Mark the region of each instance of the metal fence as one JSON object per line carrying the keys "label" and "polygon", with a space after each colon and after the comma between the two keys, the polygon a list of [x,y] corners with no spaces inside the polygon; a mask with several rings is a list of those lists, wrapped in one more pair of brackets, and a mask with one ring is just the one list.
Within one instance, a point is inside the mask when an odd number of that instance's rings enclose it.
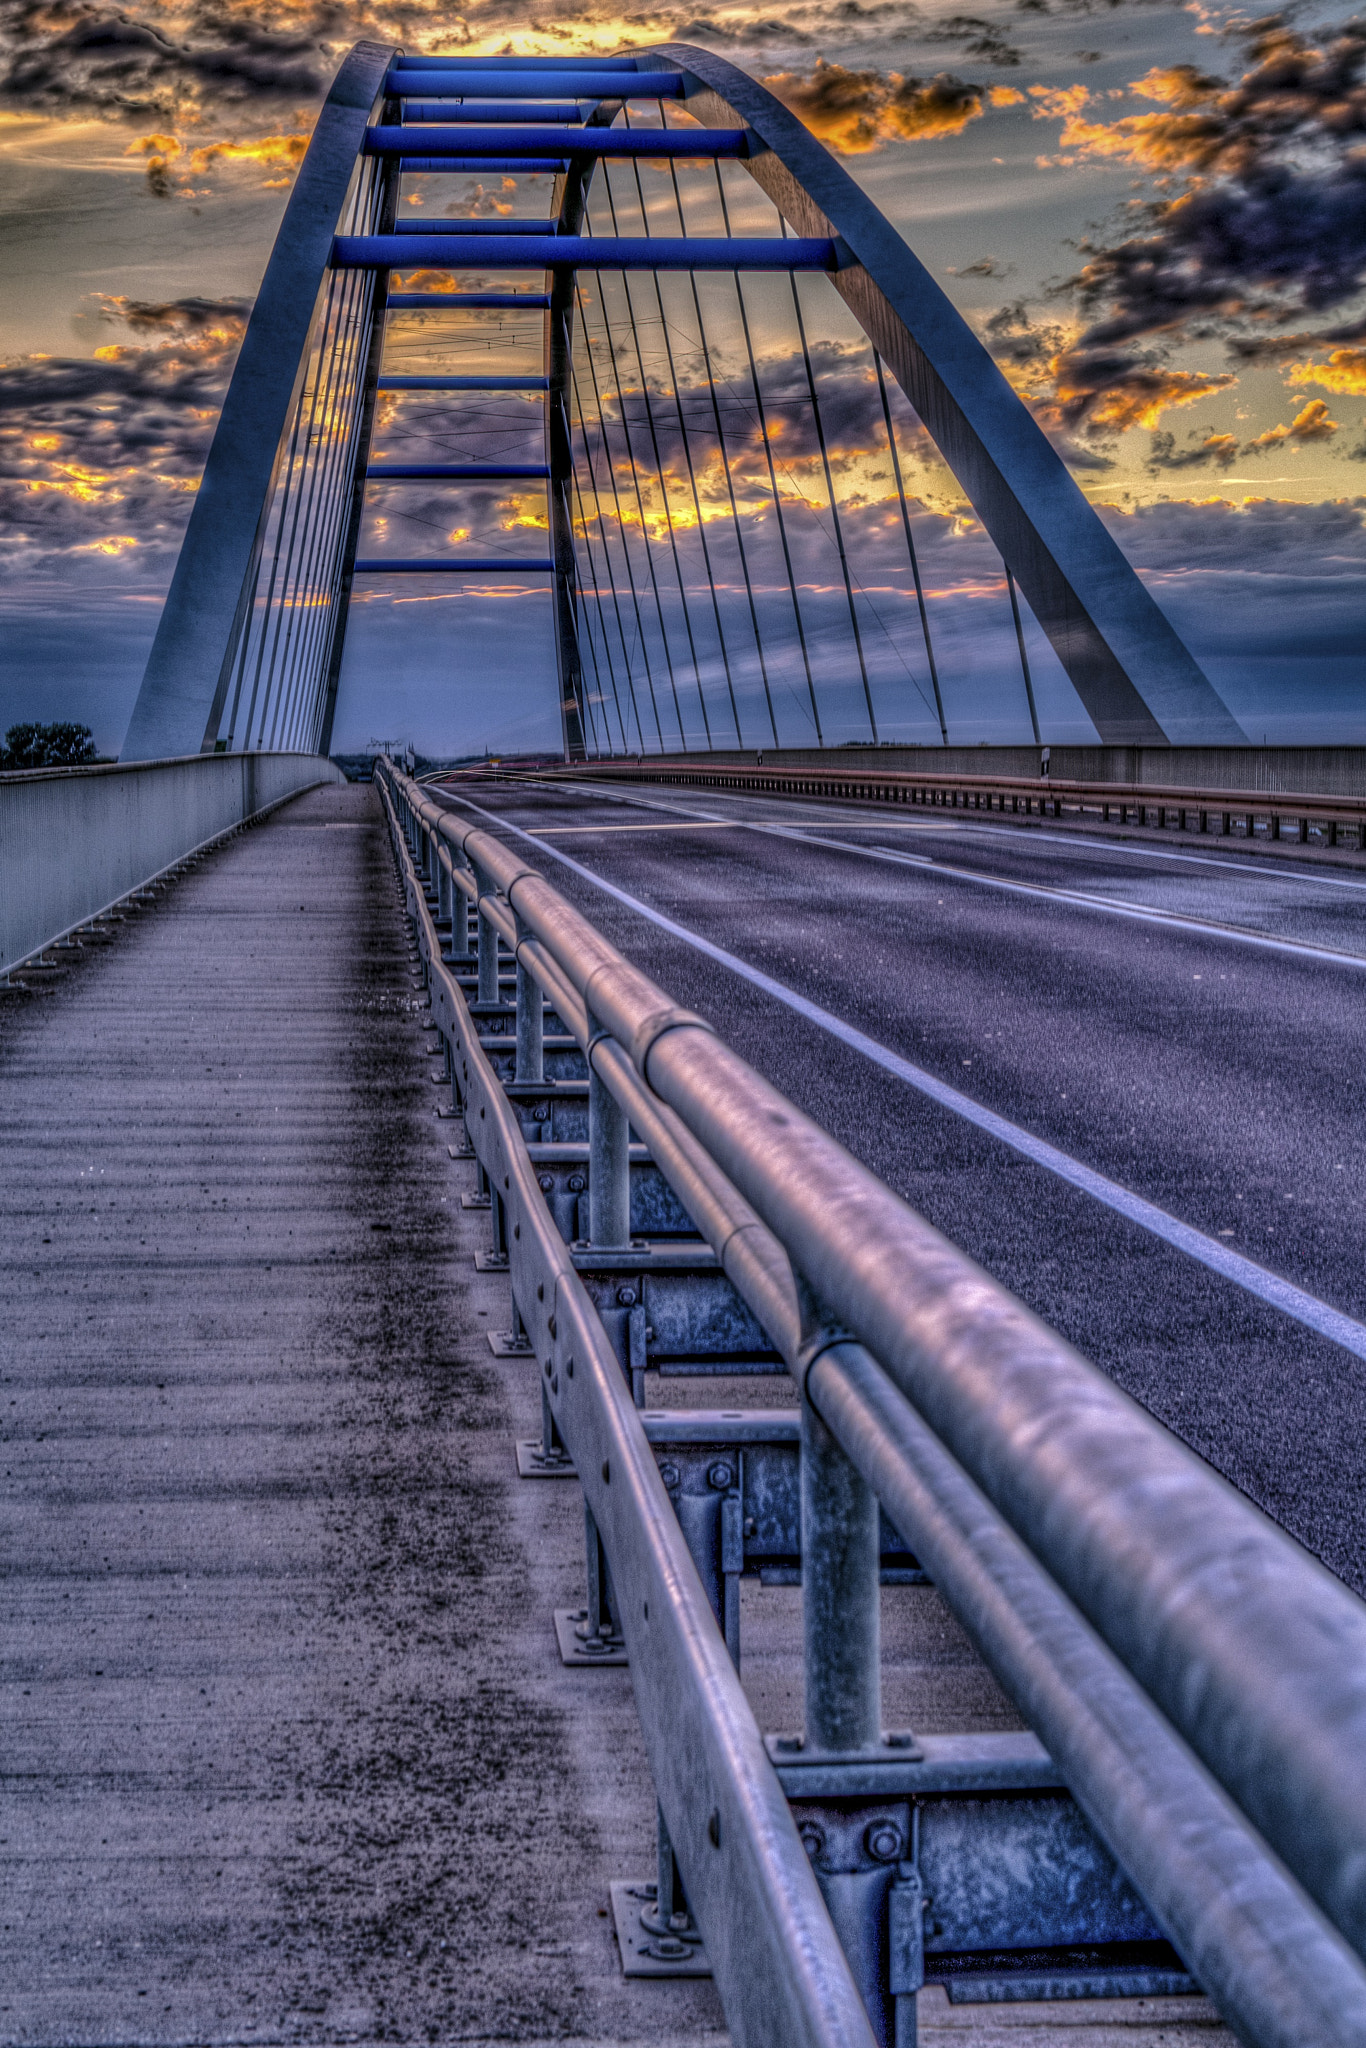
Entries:
{"label": "metal fence", "polygon": [[[916,1989],[931,1980],[968,1999],[1173,1990],[1196,1979],[1242,2039],[1265,2048],[1366,2042],[1366,1790],[1358,1767],[1366,1725],[1366,1608],[1166,1431],[1001,1289],[628,960],[497,836],[457,818],[386,761],[379,779],[454,1091],[490,1203],[494,1263],[508,1266],[515,1312],[510,1348],[531,1358],[543,1391],[545,1461],[570,1459],[584,1490],[589,1534],[588,1652],[619,1644],[628,1658],[662,1817],[654,1923],[666,1943],[697,1924],[737,2042],[913,2043]],[[960,1620],[1035,1736],[890,1735],[880,1726],[879,1583],[926,1573]],[[683,1273],[732,1301],[710,1370],[788,1370],[801,1387],[799,1464],[792,1416],[726,1416],[642,1409],[645,1367],[658,1362],[669,1276]],[[804,1592],[805,1732],[763,1739],[740,1689],[737,1585],[782,1512]],[[661,1186],[673,1204],[672,1246],[640,1231]]]}

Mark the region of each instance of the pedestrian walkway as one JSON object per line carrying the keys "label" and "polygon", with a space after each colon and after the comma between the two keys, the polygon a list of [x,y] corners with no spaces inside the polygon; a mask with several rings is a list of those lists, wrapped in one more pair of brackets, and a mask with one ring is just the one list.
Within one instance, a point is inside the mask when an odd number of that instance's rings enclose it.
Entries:
{"label": "pedestrian walkway", "polygon": [[6,1607],[0,2040],[37,2043],[517,2040],[704,2041],[724,2025],[711,1984],[624,1983],[606,1909],[610,1878],[653,1868],[653,1803],[625,1672],[564,1672],[546,1617],[581,1598],[581,1506],[573,1485],[517,1486],[511,1446],[540,1420],[524,1366],[497,1367],[483,1337],[506,1289],[455,1249],[464,1173],[448,1159],[387,843],[374,793],[354,786],[305,796],[210,858],[107,946],[40,989],[0,999],[4,1349]]}

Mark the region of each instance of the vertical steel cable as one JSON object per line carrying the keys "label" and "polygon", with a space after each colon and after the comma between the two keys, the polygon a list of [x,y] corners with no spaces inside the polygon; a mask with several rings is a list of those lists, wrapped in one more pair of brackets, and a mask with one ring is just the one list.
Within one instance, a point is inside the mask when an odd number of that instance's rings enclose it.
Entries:
{"label": "vertical steel cable", "polygon": [[[682,750],[687,751],[687,741],[682,722],[676,680],[653,559],[653,548],[649,538],[644,510],[639,471],[632,442],[620,375],[608,328],[606,335],[607,352],[616,391],[622,430],[637,504],[647,568],[659,624]],[[605,421],[599,405],[599,417],[609,458],[609,471],[615,479],[615,472],[610,463],[610,443],[606,439]],[[604,307],[604,325],[607,320],[600,273],[595,273],[599,302]],[[622,529],[623,552],[629,564],[629,546],[624,523]]]}
{"label": "vertical steel cable", "polygon": [[[316,586],[317,602],[306,619],[296,664],[301,680],[296,696],[297,718],[303,715],[311,669],[315,699],[326,677],[322,651],[330,642],[335,607],[337,603],[343,567],[339,554],[345,531],[343,508],[349,491],[362,408],[361,380],[368,349],[373,306],[371,293],[363,287],[355,294],[348,316],[349,327],[339,391],[333,409],[336,420],[330,450],[325,504],[319,518],[319,535],[309,581]],[[329,554],[330,566],[323,570]]]}
{"label": "vertical steel cable", "polygon": [[[795,273],[789,272],[789,282],[830,507],[835,538],[873,743],[878,742],[878,731],[860,630],[832,472]],[[787,224],[785,218],[781,223],[783,238],[787,238]]]}
{"label": "vertical steel cable", "polygon": [[[306,561],[301,567],[297,595],[305,607],[294,641],[292,661],[287,643],[285,672],[280,690],[282,745],[288,742],[306,686],[307,664],[316,647],[325,611],[320,566],[329,537],[335,537],[337,511],[346,473],[343,459],[355,422],[343,413],[344,395],[353,389],[355,363],[363,353],[361,338],[367,323],[368,294],[360,278],[345,300],[330,350],[328,399],[324,408],[322,438],[314,460],[314,497],[317,504]],[[328,597],[334,578],[328,578]]]}
{"label": "vertical steel cable", "polygon": [[947,747],[949,743],[937,666],[932,644],[927,606],[913,534],[881,357],[874,347],[873,357],[905,535],[918,603],[927,658],[943,745]]}
{"label": "vertical steel cable", "polygon": [[256,743],[258,750],[263,743],[267,716],[275,681],[276,662],[284,619],[286,597],[291,577],[300,516],[304,502],[306,481],[311,478],[309,454],[323,381],[323,336],[330,331],[338,274],[335,270],[329,279],[323,321],[313,375],[308,420],[298,465],[298,479],[294,494],[294,506],[265,678]]}
{"label": "vertical steel cable", "polygon": [[[721,451],[721,468],[725,474],[725,493],[731,504],[731,517],[735,523],[735,546],[739,551],[739,567],[745,581],[745,596],[750,604],[750,624],[754,630],[754,649],[760,658],[760,674],[774,745],[778,745],[778,729],[768,678],[768,663],[764,657],[764,636],[760,631],[760,615],[754,603],[754,585],[750,579],[750,562],[735,500],[735,482],[731,476],[731,458],[726,446],[715,377],[711,368],[711,349],[707,344],[707,325],[702,317],[702,304],[696,288],[696,270],[688,270],[688,284],[692,289],[692,310],[696,315],[696,337],[707,376],[707,390],[711,396],[711,415],[717,427],[717,445]],[[678,218],[683,225],[682,194],[678,188],[678,169],[670,157],[670,171],[674,177],[674,198],[678,203]]]}
{"label": "vertical steel cable", "polygon": [[[291,494],[295,490],[298,442],[305,414],[306,391],[301,391],[296,407],[284,478],[280,490],[271,567],[257,645],[252,684],[244,730],[244,750],[249,750],[267,643],[269,639],[274,598],[281,557],[281,544],[285,533]],[[259,588],[259,565],[257,580]]]}
{"label": "vertical steel cable", "polygon": [[[626,530],[611,452],[594,374],[593,385],[597,410],[598,432],[613,498],[618,531],[636,622],[636,636],[640,645],[660,751],[663,752],[662,728],[638,593],[626,540]],[[609,577],[616,598],[615,580],[611,575],[609,546],[601,510],[602,501],[597,489],[581,396],[576,373],[570,373],[585,439],[585,450],[599,510],[600,525],[609,568]],[[588,359],[586,365],[587,372],[593,373],[592,346],[583,305],[581,288],[576,283],[576,292],[579,299],[580,325],[584,335]],[[629,680],[632,675],[632,663],[623,632],[623,655]],[[620,613],[618,608],[618,622],[620,628]]]}
{"label": "vertical steel cable", "polygon": [[1005,572],[1021,663],[1034,741],[1036,745],[1041,744],[1041,736],[1023,630],[1022,620],[1014,577],[1006,564]]}
{"label": "vertical steel cable", "polygon": [[[593,493],[609,587],[626,673],[627,688],[636,725],[640,750],[644,751],[643,735],[617,590],[587,429],[587,424],[577,386],[577,375],[571,363],[570,377],[573,396],[579,412],[581,435]],[[610,638],[602,605],[600,584],[594,571],[595,583],[600,623],[614,691],[616,693],[615,668],[611,655]],[[629,740],[626,733],[618,696],[618,718],[622,728],[623,748],[629,751]],[[575,484],[579,497],[581,511],[585,516],[585,532],[587,545],[586,511],[576,473]]]}
{"label": "vertical steel cable", "polygon": [[[740,276],[736,271],[733,276],[745,342],[762,441],[769,475],[778,532],[786,571],[818,745],[824,747],[824,742],[808,647],[797,592],[791,556],[751,334]],[[726,234],[730,237],[731,229],[719,162],[714,165]]]}
{"label": "vertical steel cable", "polygon": [[[697,520],[697,524],[736,737],[737,746],[744,746],[733,678],[721,615],[715,577],[689,439],[683,403],[663,299],[660,277],[657,271],[652,273],[663,339],[674,393],[675,405]],[[674,160],[669,159],[669,167],[681,233],[686,239],[687,231]],[[638,188],[640,184],[639,164],[636,160],[634,167]],[[645,205],[641,191],[642,215]]]}
{"label": "vertical steel cable", "polygon": [[[673,521],[667,483],[628,275],[623,271],[621,278],[630,329],[637,360],[646,422],[660,488],[670,549],[678,587],[686,637],[698,692],[707,748],[711,747],[711,733],[685,584]],[[604,182],[614,234],[619,231],[610,177],[604,164]],[[640,190],[640,203],[644,233],[648,237],[652,233]],[[625,123],[629,127],[629,112],[624,112]],[[637,169],[636,180],[639,190],[639,174]]]}
{"label": "vertical steel cable", "polygon": [[[600,634],[621,736],[623,753],[629,748],[603,608],[600,581],[594,560],[588,519],[576,467],[572,465],[571,449],[571,478],[579,509],[579,521],[583,532],[585,555],[592,580]],[[588,639],[594,665],[595,680],[601,693],[601,673],[590,623],[588,630]],[[606,721],[610,738],[610,722]]]}

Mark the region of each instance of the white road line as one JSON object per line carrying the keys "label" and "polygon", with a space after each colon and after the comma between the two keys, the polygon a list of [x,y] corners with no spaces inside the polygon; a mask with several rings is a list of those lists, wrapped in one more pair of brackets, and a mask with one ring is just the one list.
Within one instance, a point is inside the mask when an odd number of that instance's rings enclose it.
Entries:
{"label": "white road line", "polygon": [[[740,818],[718,820],[714,814],[662,799],[652,799],[632,794],[612,799],[655,810],[682,811],[697,821],[780,838],[888,864],[903,865],[997,893],[1015,894],[1087,910],[1116,918],[1219,939],[1292,958],[1352,969],[1366,969],[1366,956],[1314,945],[1240,926],[1068,888],[992,875],[951,864],[938,858],[830,838],[799,825]],[[580,792],[584,785],[566,785]],[[878,829],[877,821],[869,820],[871,829]],[[627,828],[603,827],[603,831]]]}
{"label": "white road line", "polygon": [[551,845],[467,798],[445,790],[445,795],[545,853],[612,898],[779,1001],[917,1091],[1210,1270],[1362,1360],[1366,1360],[1366,1326],[1246,1258],[957,1091],[805,997],[611,883]]}

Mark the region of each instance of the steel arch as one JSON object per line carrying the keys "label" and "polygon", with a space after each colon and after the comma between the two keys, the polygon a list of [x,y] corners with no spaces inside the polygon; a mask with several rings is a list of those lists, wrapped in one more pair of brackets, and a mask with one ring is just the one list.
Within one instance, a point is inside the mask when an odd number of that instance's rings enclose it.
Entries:
{"label": "steel arch", "polygon": [[[404,168],[450,167],[467,150],[470,162],[544,167],[558,150],[553,235],[579,244],[587,194],[608,133],[613,154],[646,155],[646,137],[611,127],[625,98],[598,98],[581,125],[426,128],[406,141],[394,50],[360,42],[343,63],[322,111],[274,247],[225,402],[123,749],[125,760],[214,750],[231,689],[239,695],[277,482],[308,458],[313,413],[297,457],[313,342],[339,278],[351,277],[350,383],[325,397],[321,410],[349,408],[325,488],[308,485],[320,524],[306,596],[300,568],[292,602],[317,612],[301,629],[286,728],[299,746],[327,748],[356,552],[384,330],[389,268],[417,244],[394,235],[396,183]],[[710,131],[710,153],[737,157],[801,239],[792,261],[823,268],[922,420],[1027,599],[1104,742],[1242,744],[1246,738],[986,350],[898,233],[825,148],[761,84],[715,54],[683,44],[631,53],[584,78],[541,60],[508,61],[498,89],[545,96],[557,69],[568,92],[606,93],[614,76],[652,76]],[[573,472],[569,403],[576,269],[568,261],[546,268],[544,295],[466,294],[458,303],[533,303],[544,308],[545,425],[550,555],[519,566],[552,575],[564,753],[584,755],[586,694],[576,628],[578,563],[571,503]],[[772,266],[757,244],[722,244],[736,267]],[[688,262],[686,250],[661,244],[658,266]],[[527,239],[525,260],[545,261],[546,241]],[[668,137],[670,154],[687,154],[689,130]],[[529,116],[564,121],[559,103]],[[402,154],[421,147],[439,152],[429,161]],[[516,254],[515,243],[497,243],[500,262]],[[541,155],[499,158],[509,146]]]}

